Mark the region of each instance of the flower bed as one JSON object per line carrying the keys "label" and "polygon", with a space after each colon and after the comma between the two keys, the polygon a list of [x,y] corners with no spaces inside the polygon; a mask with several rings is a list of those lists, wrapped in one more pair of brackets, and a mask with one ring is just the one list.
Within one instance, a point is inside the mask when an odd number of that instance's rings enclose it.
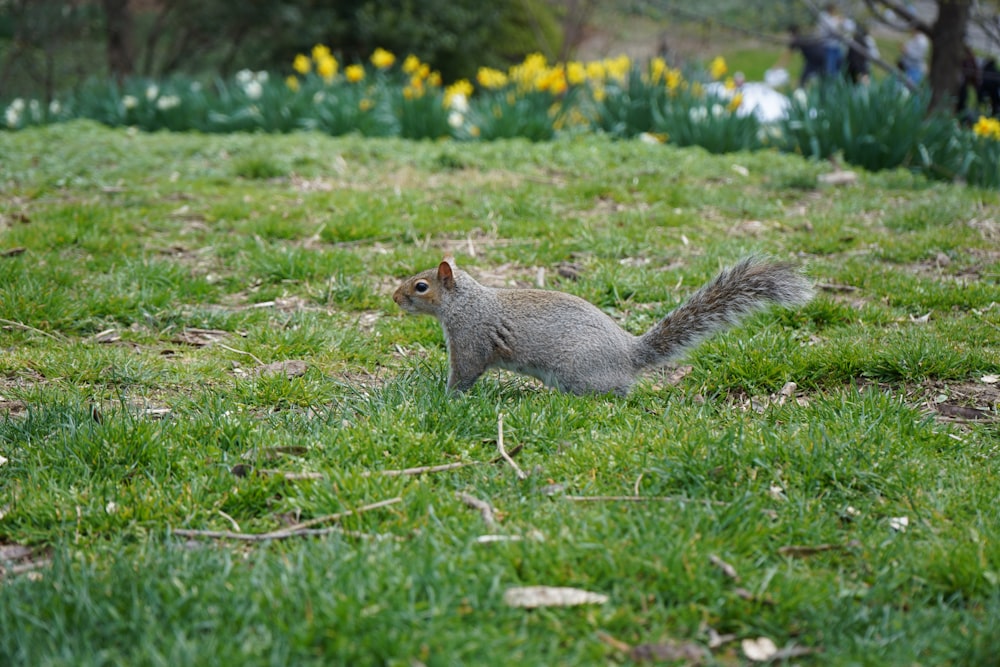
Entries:
{"label": "flower bed", "polygon": [[782,119],[766,123],[745,108],[744,93],[728,75],[725,60],[716,58],[704,68],[674,69],[659,57],[640,64],[624,56],[587,62],[549,63],[537,53],[505,71],[481,67],[474,82],[462,80],[444,86],[440,75],[412,54],[401,60],[385,49],[376,49],[367,63],[341,64],[328,47],[317,45],[310,54],[297,54],[286,78],[243,69],[231,80],[218,80],[210,85],[179,77],[161,81],[94,82],[76,93],[46,105],[17,98],[5,106],[4,125],[9,130],[85,117],[113,126],[128,126],[146,130],[221,132],[246,131],[283,132],[306,129],[337,135],[355,132],[368,136],[398,136],[411,139],[493,140],[520,137],[535,141],[550,140],[561,134],[598,131],[618,137],[699,146],[716,153],[771,148],[823,159],[838,153],[848,163],[873,170],[906,167],[940,179],[963,179],[973,185],[1000,187],[1000,122],[984,117],[969,130],[948,116],[927,114],[928,95],[910,94],[890,78],[862,87],[836,81],[795,93]]}

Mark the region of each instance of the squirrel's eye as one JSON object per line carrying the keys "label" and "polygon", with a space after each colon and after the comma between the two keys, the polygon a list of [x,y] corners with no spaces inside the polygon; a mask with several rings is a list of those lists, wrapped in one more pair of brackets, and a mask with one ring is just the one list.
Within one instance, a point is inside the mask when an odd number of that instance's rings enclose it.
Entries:
{"label": "squirrel's eye", "polygon": [[429,288],[429,284],[425,281],[421,280],[421,281],[416,282],[414,288],[417,293],[421,294],[427,292]]}

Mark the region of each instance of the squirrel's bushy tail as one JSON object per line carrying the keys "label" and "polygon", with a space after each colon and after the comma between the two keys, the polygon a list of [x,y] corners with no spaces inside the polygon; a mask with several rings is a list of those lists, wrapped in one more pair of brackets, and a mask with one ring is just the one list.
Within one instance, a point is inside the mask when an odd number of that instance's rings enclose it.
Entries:
{"label": "squirrel's bushy tail", "polygon": [[690,349],[721,330],[737,324],[746,316],[763,309],[769,305],[796,306],[806,304],[814,293],[809,280],[791,265],[770,262],[758,257],[748,257],[732,267],[721,272],[718,276],[698,290],[690,299],[673,311],[640,338],[635,362],[638,368],[660,365]]}

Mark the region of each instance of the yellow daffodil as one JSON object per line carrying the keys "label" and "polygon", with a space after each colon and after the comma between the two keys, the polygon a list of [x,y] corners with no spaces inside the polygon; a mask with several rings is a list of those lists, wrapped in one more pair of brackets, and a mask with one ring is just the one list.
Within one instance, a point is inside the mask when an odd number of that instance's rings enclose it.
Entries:
{"label": "yellow daffodil", "polygon": [[296,92],[300,89],[300,84],[298,78],[293,75],[289,75],[285,81],[287,86],[291,91]]}
{"label": "yellow daffodil", "polygon": [[380,47],[375,49],[370,58],[373,65],[380,69],[386,69],[392,66],[396,59],[395,55],[388,51]]}
{"label": "yellow daffodil", "polygon": [[[368,111],[374,107],[374,103],[371,99],[367,98],[362,98],[359,102],[359,109],[364,112]],[[346,75],[346,69],[345,72]]]}
{"label": "yellow daffodil", "polygon": [[329,48],[324,45],[316,44],[312,49],[311,54],[314,61],[318,63],[322,60],[331,57],[331,53]]}
{"label": "yellow daffodil", "polygon": [[573,61],[566,64],[566,79],[569,84],[574,86],[583,84],[586,80],[586,70],[583,64],[579,62]]}
{"label": "yellow daffodil", "polygon": [[325,82],[330,83],[336,75],[338,68],[338,62],[333,56],[327,55],[317,61],[316,68],[317,74],[324,79]]}
{"label": "yellow daffodil", "polygon": [[973,127],[973,132],[978,136],[1000,141],[1000,120],[993,118],[984,116],[980,116],[978,120]]}
{"label": "yellow daffodil", "polygon": [[591,61],[585,64],[585,69],[587,78],[593,81],[602,81],[607,77],[607,72],[604,63],[600,61]]}
{"label": "yellow daffodil", "polygon": [[546,69],[536,81],[537,90],[550,92],[555,95],[559,95],[567,91],[568,87],[563,66],[560,65],[555,67]]}
{"label": "yellow daffodil", "polygon": [[665,75],[668,69],[666,62],[662,57],[655,57],[650,62],[650,78],[652,83],[655,84],[659,83]]}
{"label": "yellow daffodil", "polygon": [[434,87],[438,87],[441,86],[442,81],[440,73],[436,71],[432,71],[426,78],[427,84]]}
{"label": "yellow daffodil", "polygon": [[310,72],[311,68],[311,62],[309,58],[303,54],[297,54],[293,61],[293,69],[300,74],[304,75]]}
{"label": "yellow daffodil", "polygon": [[665,76],[665,83],[668,91],[672,93],[676,91],[683,82],[683,75],[679,69],[668,69]]}
{"label": "yellow daffodil", "polygon": [[618,81],[620,83],[624,82],[631,68],[631,59],[626,55],[623,54],[615,58],[605,60],[605,66],[608,78]]}
{"label": "yellow daffodil", "polygon": [[363,66],[357,64],[353,64],[345,67],[344,73],[347,80],[352,83],[357,83],[364,79],[365,73]]}
{"label": "yellow daffodil", "polygon": [[508,78],[506,74],[498,70],[486,67],[480,67],[477,73],[476,79],[478,84],[484,88],[489,89],[498,89],[508,84]]}
{"label": "yellow daffodil", "polygon": [[709,67],[709,72],[712,79],[717,80],[724,76],[728,70],[726,62],[722,56],[718,56],[712,60]]}
{"label": "yellow daffodil", "polygon": [[451,109],[453,100],[457,96],[461,96],[467,100],[473,94],[473,86],[467,79],[461,79],[450,85],[444,90],[444,105]]}
{"label": "yellow daffodil", "polygon": [[743,94],[737,91],[731,98],[727,106],[727,110],[731,113],[735,112],[741,105],[743,100]]}
{"label": "yellow daffodil", "polygon": [[402,67],[402,71],[407,74],[413,74],[421,67],[421,63],[418,57],[410,53],[404,60]]}

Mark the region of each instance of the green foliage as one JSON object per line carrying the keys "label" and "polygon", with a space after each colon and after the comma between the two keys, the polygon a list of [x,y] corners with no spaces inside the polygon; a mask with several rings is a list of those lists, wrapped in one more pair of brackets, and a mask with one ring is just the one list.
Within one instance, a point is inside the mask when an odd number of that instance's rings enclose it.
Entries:
{"label": "green foliage", "polygon": [[793,95],[787,117],[781,124],[780,142],[786,150],[817,159],[839,155],[847,162],[873,171],[905,167],[945,180],[964,179],[979,186],[994,187],[1000,185],[996,169],[997,141],[977,139],[967,130],[961,129],[953,117],[939,112],[929,113],[930,91],[923,88],[911,94],[890,76],[863,86],[855,86],[844,80],[829,81]]}
{"label": "green foliage", "polygon": [[655,109],[654,131],[666,133],[669,141],[680,146],[700,146],[713,153],[725,153],[744,150],[754,150],[761,147],[761,124],[753,114],[741,114],[730,105],[731,100],[714,94],[700,96],[684,91],[677,96],[666,100],[662,107]]}

